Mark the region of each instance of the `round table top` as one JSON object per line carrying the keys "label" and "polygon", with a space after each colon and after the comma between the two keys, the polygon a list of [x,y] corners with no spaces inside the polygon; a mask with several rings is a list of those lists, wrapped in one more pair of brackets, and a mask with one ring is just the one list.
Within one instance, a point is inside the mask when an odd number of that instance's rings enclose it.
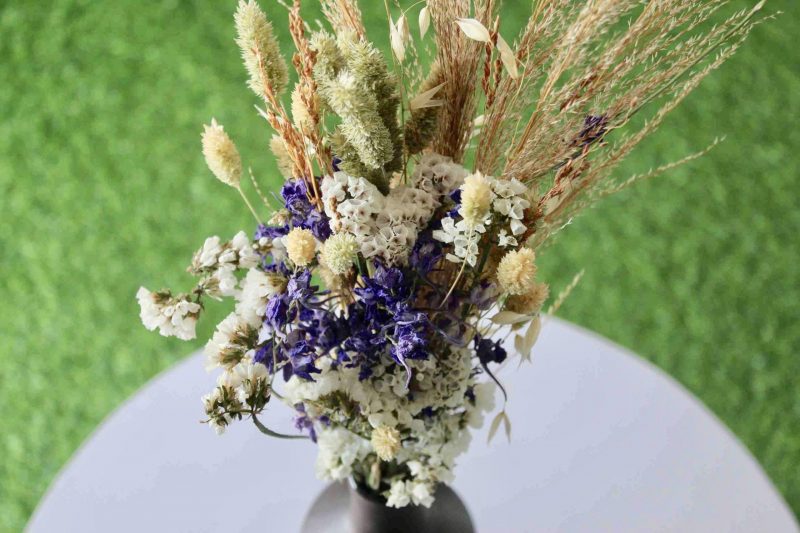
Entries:
{"label": "round table top", "polygon": [[[748,451],[699,401],[658,369],[611,342],[559,319],[547,318],[530,366],[507,365],[499,375],[509,392],[508,412],[514,428],[510,444],[501,433],[488,445],[486,427],[475,433],[470,450],[458,460],[454,487],[466,503],[479,532],[549,531],[768,531],[774,533],[800,531],[791,511]],[[298,531],[308,506],[326,485],[314,477],[315,445],[306,441],[283,441],[263,436],[249,423],[234,424],[223,437],[198,422],[202,415],[201,395],[212,389],[215,377],[206,374],[198,353],[155,378],[111,415],[82,446],[53,483],[28,524],[29,532],[171,532]],[[288,428],[289,411],[278,405],[266,418],[275,428]]]}

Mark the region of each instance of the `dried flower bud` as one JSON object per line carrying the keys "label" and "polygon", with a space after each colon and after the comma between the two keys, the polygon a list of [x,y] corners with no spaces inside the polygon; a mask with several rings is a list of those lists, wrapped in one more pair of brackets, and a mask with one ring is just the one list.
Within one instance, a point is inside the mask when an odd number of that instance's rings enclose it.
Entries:
{"label": "dried flower bud", "polygon": [[316,249],[316,241],[311,231],[301,228],[294,228],[285,236],[284,241],[288,257],[295,265],[303,267],[308,265],[314,260]]}
{"label": "dried flower bud", "polygon": [[523,248],[519,250],[508,252],[502,259],[497,268],[497,281],[502,290],[508,294],[513,295],[521,295],[530,291],[533,287],[535,283],[534,278],[536,273],[535,256],[534,251],[528,248]]}
{"label": "dried flower bud", "polygon": [[213,118],[211,124],[204,126],[204,131],[202,135],[202,149],[207,165],[214,175],[222,182],[235,188],[239,187],[242,170],[241,159],[236,146],[224,130],[223,126],[219,125]]}
{"label": "dried flower bud", "polygon": [[280,53],[278,42],[273,32],[272,26],[264,13],[254,0],[245,1],[240,0],[234,19],[237,32],[236,42],[241,49],[243,61],[249,75],[249,86],[255,93],[263,98],[265,94],[265,80],[269,83],[276,96],[284,90],[288,82],[288,74],[286,65]]}
{"label": "dried flower bud", "polygon": [[381,426],[373,430],[371,436],[371,444],[373,449],[381,460],[389,461],[395,457],[401,446],[400,435],[397,429],[386,426]]}

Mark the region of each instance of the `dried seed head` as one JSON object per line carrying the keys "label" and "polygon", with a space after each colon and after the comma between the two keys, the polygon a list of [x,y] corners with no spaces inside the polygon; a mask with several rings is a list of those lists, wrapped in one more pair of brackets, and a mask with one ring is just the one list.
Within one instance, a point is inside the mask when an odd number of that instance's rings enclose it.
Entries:
{"label": "dried seed head", "polygon": [[271,24],[264,13],[254,0],[240,0],[234,19],[237,32],[236,42],[240,47],[245,66],[249,75],[249,86],[258,95],[264,98],[266,91],[265,82],[269,84],[275,95],[280,94],[285,88],[288,82],[288,76],[287,67],[280,53],[280,49]]}
{"label": "dried seed head", "polygon": [[212,118],[211,125],[204,125],[204,131],[202,135],[202,149],[207,165],[214,175],[222,182],[235,188],[239,187],[242,170],[241,158],[235,145],[222,127]]}
{"label": "dried seed head", "polygon": [[[294,124],[300,131],[309,132],[313,127],[314,122],[312,118],[308,107],[302,97],[300,84],[295,86],[295,87],[291,95],[291,106],[292,116]],[[317,99],[318,97],[315,92],[312,98]]]}
{"label": "dried seed head", "polygon": [[294,166],[287,149],[284,140],[278,135],[272,135],[270,142],[270,149],[275,157],[279,171],[284,178],[291,178],[293,172]]}

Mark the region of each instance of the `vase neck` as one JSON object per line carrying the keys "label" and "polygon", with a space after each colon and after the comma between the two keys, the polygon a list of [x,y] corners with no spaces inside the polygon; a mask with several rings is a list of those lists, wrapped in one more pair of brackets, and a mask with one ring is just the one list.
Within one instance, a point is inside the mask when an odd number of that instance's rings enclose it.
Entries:
{"label": "vase neck", "polygon": [[432,507],[428,508],[420,505],[410,505],[400,508],[387,507],[384,500],[367,491],[350,487],[349,517],[353,533],[404,533],[412,531],[416,533],[467,533],[473,531],[470,517],[458,496],[448,487],[440,484],[435,493],[436,499]]}

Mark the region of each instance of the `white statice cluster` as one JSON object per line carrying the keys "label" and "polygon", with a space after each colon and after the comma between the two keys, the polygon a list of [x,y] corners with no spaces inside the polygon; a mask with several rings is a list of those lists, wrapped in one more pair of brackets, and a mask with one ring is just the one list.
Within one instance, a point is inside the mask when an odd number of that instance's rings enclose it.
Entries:
{"label": "white statice cluster", "polygon": [[[524,211],[530,207],[530,203],[526,196],[529,188],[515,178],[510,180],[491,179],[492,187],[495,197],[492,203],[492,209],[498,215],[500,226],[498,234],[499,247],[518,246],[517,237],[522,235],[527,229],[523,223]],[[510,235],[505,231],[509,229]]]}
{"label": "white statice cluster", "polygon": [[[293,377],[287,382],[283,397],[289,405],[303,402],[310,417],[318,417],[328,414],[319,407],[321,399],[341,392],[356,404],[369,425],[370,439],[338,426],[323,427],[318,430],[319,454],[317,464],[318,475],[324,479],[343,480],[352,474],[352,465],[374,452],[380,457],[384,450],[375,449],[375,445],[385,439],[375,439],[375,432],[398,434],[402,442],[398,449],[392,451],[396,461],[409,467],[411,476],[401,476],[390,481],[391,489],[388,494],[388,505],[398,507],[412,504],[431,505],[436,483],[452,481],[456,458],[467,449],[470,439],[469,428],[482,420],[484,411],[493,407],[494,384],[477,384],[472,373],[472,350],[453,348],[447,356],[425,360],[408,360],[414,376],[414,395],[407,394],[405,370],[390,361],[377,365],[371,377],[360,381],[358,368],[333,367],[328,358],[319,361],[320,372],[312,382]],[[476,400],[474,404],[467,400],[468,388],[472,388]],[[422,414],[426,409],[430,416]]]}
{"label": "white statice cluster", "polygon": [[196,338],[196,324],[201,308],[199,304],[190,300],[188,295],[181,295],[174,298],[168,291],[158,292],[152,292],[141,286],[136,295],[140,308],[140,317],[145,327],[150,331],[158,329],[160,334],[168,337],[173,336],[183,340],[190,340]]}
{"label": "white statice cluster", "polygon": [[206,294],[215,298],[226,296],[235,296],[238,291],[238,280],[235,274],[237,270],[253,269],[259,262],[259,256],[250,240],[244,232],[240,231],[228,242],[223,243],[218,236],[209,237],[194,255],[189,271],[197,275],[206,275],[203,286]]}
{"label": "white statice cluster", "polygon": [[249,409],[258,410],[264,407],[270,396],[269,379],[269,374],[265,365],[253,362],[249,357],[243,359],[233,367],[220,374],[217,380],[217,387],[210,393],[202,397],[208,424],[217,434],[222,434],[231,421]]}
{"label": "white statice cluster", "polygon": [[442,219],[440,229],[433,232],[434,239],[453,246],[452,251],[446,254],[446,259],[452,262],[459,263],[465,262],[473,267],[477,265],[480,247],[480,240],[491,224],[496,229],[497,243],[499,247],[515,247],[519,245],[517,237],[527,231],[523,221],[525,210],[531,206],[526,197],[527,187],[516,179],[502,180],[476,173],[466,177],[461,187],[462,203],[458,213],[461,218],[457,221],[449,216]]}
{"label": "white statice cluster", "polygon": [[372,451],[369,442],[349,430],[339,426],[321,428],[317,433],[318,453],[316,463],[316,474],[319,479],[331,481],[343,481],[352,475],[354,465],[363,461]]}
{"label": "white statice cluster", "polygon": [[237,295],[236,313],[247,323],[257,325],[261,323],[265,314],[269,298],[283,292],[287,283],[287,279],[281,275],[254,268],[248,271],[241,284],[241,290]]}
{"label": "white statice cluster", "polygon": [[205,346],[204,351],[206,358],[206,369],[210,371],[219,367],[231,369],[246,357],[253,358],[252,348],[254,337],[257,337],[259,320],[249,322],[240,314],[233,312],[219,323],[212,337]]}
{"label": "white statice cluster", "polygon": [[337,172],[323,180],[321,188],[326,213],[331,220],[331,228],[336,234],[346,233],[354,236],[360,252],[366,258],[378,257],[387,265],[401,265],[405,263],[417,239],[419,231],[428,224],[435,211],[441,204],[442,198],[458,188],[467,172],[462,167],[442,156],[431,154],[422,158],[408,184],[399,184],[390,190],[389,195],[384,195],[371,183],[364,178],[350,176],[343,172]]}
{"label": "white statice cluster", "polygon": [[429,193],[439,199],[451,193],[462,186],[465,178],[469,173],[463,166],[453,162],[451,158],[434,153],[429,153],[424,155],[416,166],[412,175],[412,182],[413,186]]}

